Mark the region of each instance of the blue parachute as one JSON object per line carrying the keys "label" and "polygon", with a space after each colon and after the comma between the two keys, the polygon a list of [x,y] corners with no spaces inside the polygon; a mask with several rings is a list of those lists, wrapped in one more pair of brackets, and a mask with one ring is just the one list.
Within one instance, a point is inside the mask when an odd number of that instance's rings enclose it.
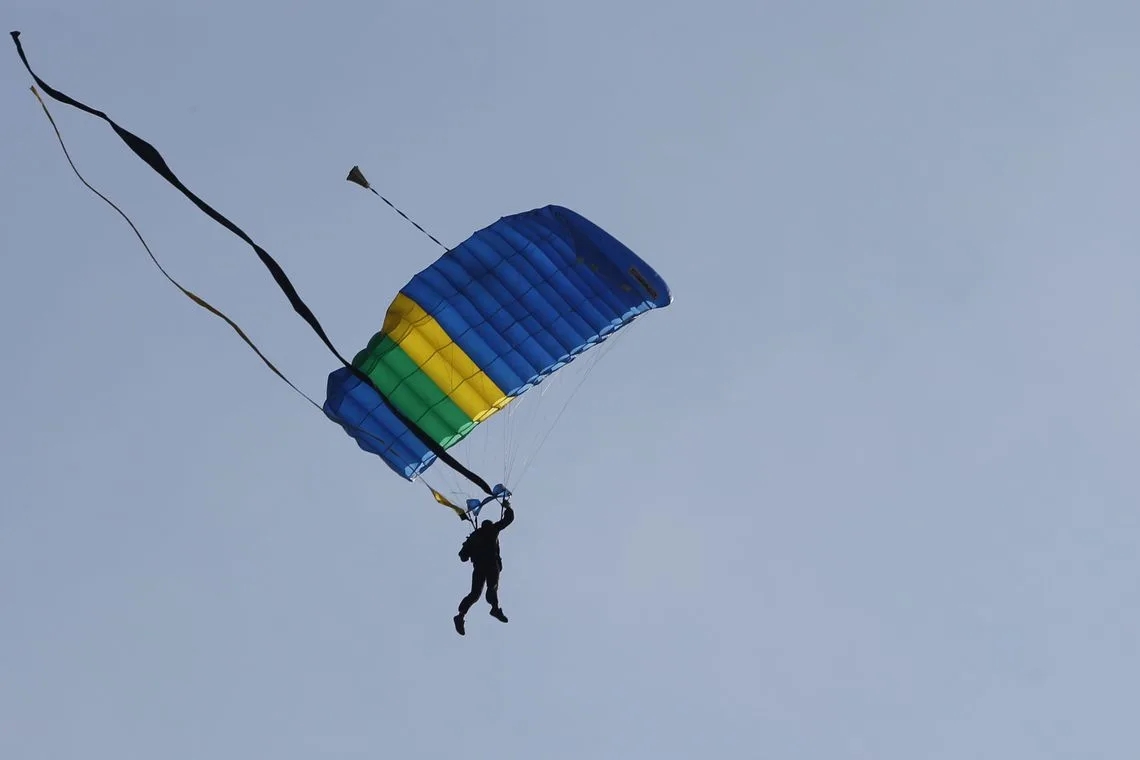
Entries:
{"label": "blue parachute", "polygon": [[353,437],[361,448],[379,456],[395,471],[411,481],[438,458],[429,443],[446,450],[516,398],[647,311],[671,304],[670,288],[650,266],[605,230],[570,209],[552,205],[499,219],[440,257],[401,288],[389,307],[382,327],[348,367],[329,374],[324,411]]}

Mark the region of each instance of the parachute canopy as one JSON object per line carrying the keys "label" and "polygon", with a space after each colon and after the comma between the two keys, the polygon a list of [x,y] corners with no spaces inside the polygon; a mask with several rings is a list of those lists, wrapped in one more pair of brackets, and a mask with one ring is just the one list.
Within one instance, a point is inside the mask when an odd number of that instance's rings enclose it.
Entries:
{"label": "parachute canopy", "polygon": [[552,205],[502,218],[479,231],[420,272],[398,292],[387,311],[382,328],[355,357],[350,368],[340,368],[328,375],[325,414],[344,428],[363,450],[376,454],[405,479],[413,480],[437,459],[422,439],[426,437],[446,450],[522,394],[650,309],[667,307],[673,300],[668,286],[649,265],[607,232],[571,209]]}

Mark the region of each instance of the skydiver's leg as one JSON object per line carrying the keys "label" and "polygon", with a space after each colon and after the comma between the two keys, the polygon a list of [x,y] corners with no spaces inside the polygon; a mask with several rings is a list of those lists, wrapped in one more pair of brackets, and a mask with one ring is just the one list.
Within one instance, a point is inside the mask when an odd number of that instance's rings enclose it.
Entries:
{"label": "skydiver's leg", "polygon": [[458,608],[460,617],[464,616],[472,605],[477,601],[483,590],[484,584],[487,578],[487,574],[483,568],[476,566],[472,571],[471,589],[468,595],[463,598],[460,603]]}
{"label": "skydiver's leg", "polygon": [[453,621],[456,631],[461,635],[465,635],[464,618],[466,613],[469,609],[479,597],[482,591],[486,576],[482,568],[475,566],[472,571],[471,592],[461,600],[458,609],[458,614],[454,616]]}
{"label": "skydiver's leg", "polygon": [[488,573],[486,599],[492,608],[490,614],[503,622],[509,622],[499,605],[498,595],[499,575],[499,570],[495,568]]}
{"label": "skydiver's leg", "polygon": [[496,570],[487,574],[487,579],[486,600],[493,609],[498,609],[499,605],[498,596],[499,574]]}

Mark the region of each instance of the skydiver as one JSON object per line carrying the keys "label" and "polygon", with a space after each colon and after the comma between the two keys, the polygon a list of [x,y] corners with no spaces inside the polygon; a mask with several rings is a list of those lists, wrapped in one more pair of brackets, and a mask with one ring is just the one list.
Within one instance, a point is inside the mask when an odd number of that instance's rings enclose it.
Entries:
{"label": "skydiver", "polygon": [[478,599],[486,583],[486,600],[491,606],[490,615],[505,623],[509,621],[499,606],[498,593],[499,578],[502,567],[498,537],[500,532],[513,522],[514,514],[509,500],[503,500],[504,514],[499,521],[484,520],[479,527],[468,536],[459,552],[460,559],[465,562],[470,560],[473,566],[472,570],[471,591],[459,602],[458,613],[452,620],[459,635],[465,635],[464,620],[467,611]]}

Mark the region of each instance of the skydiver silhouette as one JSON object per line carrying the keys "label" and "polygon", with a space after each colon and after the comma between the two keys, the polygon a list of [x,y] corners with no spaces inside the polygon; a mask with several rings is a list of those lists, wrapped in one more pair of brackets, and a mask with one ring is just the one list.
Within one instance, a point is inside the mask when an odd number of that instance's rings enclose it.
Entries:
{"label": "skydiver silhouette", "polygon": [[465,635],[464,620],[467,611],[478,599],[486,583],[486,600],[491,606],[490,614],[505,623],[509,621],[499,606],[498,593],[499,578],[502,567],[498,537],[500,532],[513,522],[514,514],[508,499],[503,501],[504,513],[502,519],[496,522],[484,520],[479,527],[468,536],[459,553],[460,559],[465,562],[470,560],[473,566],[472,570],[471,591],[459,602],[458,613],[452,620],[459,635]]}

